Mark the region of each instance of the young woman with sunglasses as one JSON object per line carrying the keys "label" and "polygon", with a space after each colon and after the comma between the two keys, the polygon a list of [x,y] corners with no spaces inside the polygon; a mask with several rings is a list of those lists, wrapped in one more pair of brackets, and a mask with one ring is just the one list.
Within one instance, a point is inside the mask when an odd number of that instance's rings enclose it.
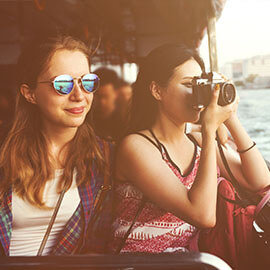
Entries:
{"label": "young woman with sunglasses", "polygon": [[[215,140],[217,128],[223,123],[227,126],[233,138],[240,153],[240,157],[234,155],[224,149],[229,164],[234,174],[242,186],[250,190],[256,191],[270,184],[270,173],[260,153],[240,123],[236,114],[238,99],[232,104],[222,107],[217,105],[219,90],[213,91],[211,102],[204,111],[195,109],[192,96],[192,77],[200,76],[204,67],[201,59],[195,51],[183,45],[164,45],[152,51],[141,64],[138,76],[134,86],[131,114],[131,134],[123,139],[117,150],[115,174],[116,180],[116,215],[113,225],[113,238],[110,246],[114,252],[141,252],[154,253],[187,251],[191,242],[196,233],[198,228],[209,228],[214,226],[216,222],[217,180],[220,175],[229,178],[220,158]],[[201,134],[185,135],[185,124],[188,122],[195,123],[201,118],[202,123]]]}
{"label": "young woman with sunglasses", "polygon": [[24,48],[18,63],[18,91],[16,101],[15,119],[12,127],[1,148],[0,157],[1,178],[0,193],[1,206],[0,211],[0,237],[1,245],[0,250],[2,255],[22,256],[26,255],[36,256],[39,250],[61,194],[63,198],[58,212],[44,249],[41,255],[64,255],[78,253],[87,246],[87,238],[88,226],[95,214],[94,203],[108,173],[108,165],[104,156],[104,149],[111,147],[96,137],[94,132],[89,123],[86,119],[92,104],[93,94],[98,87],[98,76],[90,72],[90,51],[83,42],[70,36],[60,36],[52,38],[47,38],[33,42]]}

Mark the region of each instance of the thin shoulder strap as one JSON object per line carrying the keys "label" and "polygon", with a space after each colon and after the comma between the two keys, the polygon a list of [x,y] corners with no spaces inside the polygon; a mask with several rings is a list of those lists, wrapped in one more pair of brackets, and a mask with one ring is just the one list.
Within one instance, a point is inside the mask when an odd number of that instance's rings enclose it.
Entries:
{"label": "thin shoulder strap", "polygon": [[[159,146],[160,152],[165,154],[167,158],[172,165],[180,174],[180,175],[184,177],[186,175],[183,175],[180,169],[177,165],[171,158],[168,151],[164,145],[159,141],[153,131],[151,129],[149,130],[151,134],[152,135]],[[196,159],[197,147],[199,145],[195,138],[191,135],[189,134],[187,134],[190,139],[193,143],[195,147],[195,150],[192,163],[194,165]],[[164,160],[163,154],[162,157]]]}
{"label": "thin shoulder strap", "polygon": [[[167,158],[174,168],[178,170],[178,171],[182,176],[182,173],[180,169],[171,158],[166,148],[157,138],[153,131],[151,129],[149,130],[151,134],[154,138],[158,144],[159,146],[159,148],[162,154],[163,153],[164,152]],[[164,159],[163,155],[162,155],[162,159]],[[163,148],[163,151],[162,150]]]}
{"label": "thin shoulder strap", "polygon": [[153,129],[149,129],[149,131],[155,140],[158,146],[159,150],[161,153],[162,154],[163,153],[162,149],[162,145],[163,146],[157,138],[153,131],[151,130]]}
{"label": "thin shoulder strap", "polygon": [[198,146],[200,146],[198,142],[197,141],[194,136],[189,133],[187,134],[186,134],[191,141]]}
{"label": "thin shoulder strap", "polygon": [[143,137],[153,144],[161,153],[162,155],[162,149],[161,151],[158,141],[157,143],[155,142],[150,138],[146,135],[139,132],[135,132],[137,133],[133,133],[139,135]]}

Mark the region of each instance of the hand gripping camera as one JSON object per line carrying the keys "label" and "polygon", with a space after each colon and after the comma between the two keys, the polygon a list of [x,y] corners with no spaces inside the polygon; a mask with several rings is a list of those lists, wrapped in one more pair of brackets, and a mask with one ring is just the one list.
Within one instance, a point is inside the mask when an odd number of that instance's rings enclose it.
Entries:
{"label": "hand gripping camera", "polygon": [[218,100],[218,105],[223,106],[227,105],[233,102],[236,96],[236,92],[235,88],[233,84],[224,80],[218,73],[212,72],[207,73],[203,72],[201,76],[197,76],[193,77],[192,82],[192,93],[194,102],[194,106],[198,108],[202,108],[208,106],[211,100],[212,92],[216,87],[220,87],[220,92]]}

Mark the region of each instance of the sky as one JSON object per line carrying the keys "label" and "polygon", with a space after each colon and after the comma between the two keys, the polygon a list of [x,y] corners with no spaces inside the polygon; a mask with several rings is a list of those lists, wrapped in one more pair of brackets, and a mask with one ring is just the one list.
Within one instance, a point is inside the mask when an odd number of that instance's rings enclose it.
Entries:
{"label": "sky", "polygon": [[[225,63],[233,60],[249,58],[256,55],[270,54],[270,0],[227,0],[221,16],[216,25],[218,61],[220,67]],[[208,46],[207,35],[205,35],[200,48],[200,53],[204,60],[208,63]]]}

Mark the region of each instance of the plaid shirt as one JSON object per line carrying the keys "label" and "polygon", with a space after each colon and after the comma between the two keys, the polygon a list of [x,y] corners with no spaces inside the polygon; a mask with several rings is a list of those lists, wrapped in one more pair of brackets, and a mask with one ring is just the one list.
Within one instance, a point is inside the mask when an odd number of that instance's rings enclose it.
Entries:
{"label": "plaid shirt", "polygon": [[[83,239],[79,246],[85,246],[88,252],[91,251],[100,252],[104,251],[105,239],[97,239],[95,233],[89,234],[88,229],[88,225],[94,212],[94,208],[93,207],[95,199],[104,181],[103,175],[98,174],[94,165],[92,171],[91,179],[90,183],[84,184],[78,187],[80,198],[80,203],[73,215],[67,223],[65,227],[59,235],[59,239],[50,254],[53,255],[65,255],[72,254],[75,250],[78,254],[80,250],[76,250],[77,249],[80,239]],[[9,256],[9,251],[12,228],[12,189],[10,189],[5,198],[1,203],[0,210],[0,248],[2,245],[2,250],[0,250],[0,255],[4,255]],[[112,211],[105,207],[99,218],[99,223],[106,224],[110,224]],[[98,140],[100,146],[103,151],[105,142],[105,141]],[[94,239],[96,242],[96,246],[89,246],[90,241],[92,243]],[[109,145],[111,151],[113,145]],[[107,205],[111,205],[111,203],[106,203]],[[107,197],[106,201],[108,201]]]}

